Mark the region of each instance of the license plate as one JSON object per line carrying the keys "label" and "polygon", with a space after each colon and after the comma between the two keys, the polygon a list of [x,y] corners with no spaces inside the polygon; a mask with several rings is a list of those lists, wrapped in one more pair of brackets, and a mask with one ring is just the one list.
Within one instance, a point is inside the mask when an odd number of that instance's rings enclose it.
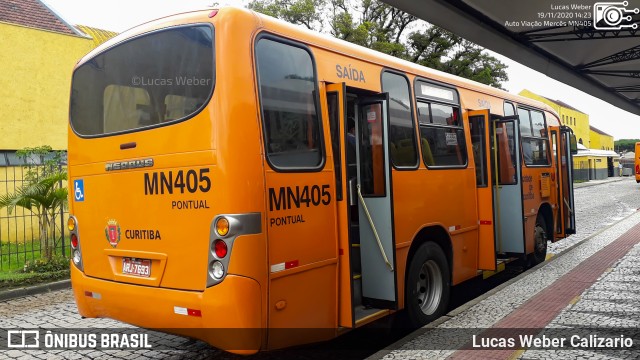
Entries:
{"label": "license plate", "polygon": [[128,258],[126,257],[121,260],[123,261],[122,272],[124,274],[137,276],[144,277],[149,277],[151,269],[151,260],[144,259]]}

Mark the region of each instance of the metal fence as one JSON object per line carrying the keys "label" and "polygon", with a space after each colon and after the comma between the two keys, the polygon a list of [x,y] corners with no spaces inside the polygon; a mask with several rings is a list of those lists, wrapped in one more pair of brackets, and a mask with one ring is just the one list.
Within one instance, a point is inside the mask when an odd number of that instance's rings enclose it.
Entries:
{"label": "metal fence", "polygon": [[[16,206],[10,214],[6,208],[0,209],[0,271],[9,271],[22,269],[27,262],[31,262],[41,258],[44,253],[40,243],[40,230],[37,215],[26,209]],[[49,241],[54,243],[53,252],[54,256],[69,257],[68,246],[69,242],[65,224],[68,213],[63,209],[57,211],[52,221],[53,225],[49,230]],[[28,169],[22,166],[12,166],[0,166],[0,196],[6,194],[12,194],[28,183],[27,177]],[[63,181],[58,186],[68,186]],[[63,169],[61,164],[58,169]]]}

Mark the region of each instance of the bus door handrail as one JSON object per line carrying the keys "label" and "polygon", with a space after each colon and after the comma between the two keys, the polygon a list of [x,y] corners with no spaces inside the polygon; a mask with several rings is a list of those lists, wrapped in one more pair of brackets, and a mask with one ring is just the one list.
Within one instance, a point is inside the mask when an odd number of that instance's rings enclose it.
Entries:
{"label": "bus door handrail", "polygon": [[361,189],[360,184],[356,184],[358,197],[366,215],[375,237],[380,251],[383,258],[390,271],[393,272],[394,270],[392,265],[389,261],[384,249],[377,231],[370,214],[363,197],[361,193]]}

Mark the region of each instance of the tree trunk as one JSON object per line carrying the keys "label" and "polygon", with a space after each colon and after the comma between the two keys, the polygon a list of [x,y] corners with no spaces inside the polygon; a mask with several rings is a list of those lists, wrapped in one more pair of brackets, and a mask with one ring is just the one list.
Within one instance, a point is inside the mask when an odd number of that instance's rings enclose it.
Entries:
{"label": "tree trunk", "polygon": [[49,230],[49,217],[46,211],[42,211],[39,218],[40,232],[40,248],[41,254],[47,261],[51,260],[52,255],[49,243],[48,228]]}

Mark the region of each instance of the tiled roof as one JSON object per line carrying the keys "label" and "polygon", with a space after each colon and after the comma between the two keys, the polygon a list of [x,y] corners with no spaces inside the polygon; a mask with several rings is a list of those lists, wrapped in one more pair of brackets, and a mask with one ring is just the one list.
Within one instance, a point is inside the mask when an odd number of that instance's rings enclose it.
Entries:
{"label": "tiled roof", "polygon": [[590,129],[595,132],[602,135],[611,136],[612,138],[612,135],[610,135],[601,130],[598,129],[592,126],[590,126]]}
{"label": "tiled roof", "polygon": [[68,24],[50,8],[42,2],[38,0],[0,0],[0,21],[45,30],[71,35],[78,35],[78,31]]}
{"label": "tiled roof", "polygon": [[586,114],[586,113],[575,108],[570,105],[559,100],[553,100],[543,96],[542,97],[548,100],[561,106],[562,107],[570,109],[581,113]]}
{"label": "tiled roof", "polygon": [[75,27],[83,32],[92,38],[94,43],[94,47],[96,47],[113,37],[119,34],[118,33],[106,30],[91,27],[83,25],[75,25]]}

